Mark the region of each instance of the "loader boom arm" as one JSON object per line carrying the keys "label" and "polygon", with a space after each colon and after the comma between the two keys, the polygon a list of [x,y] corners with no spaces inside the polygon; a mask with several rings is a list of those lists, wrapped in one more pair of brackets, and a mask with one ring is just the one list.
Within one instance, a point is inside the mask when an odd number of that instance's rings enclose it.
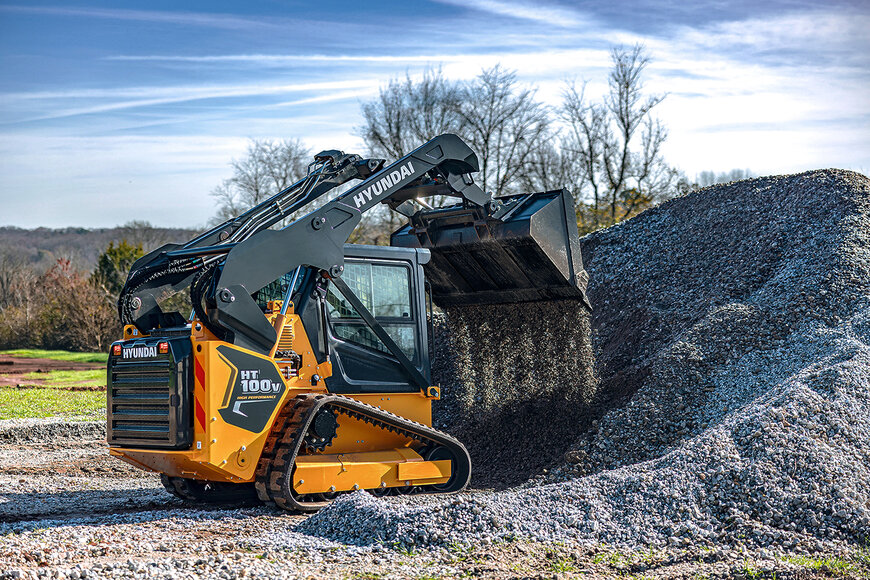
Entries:
{"label": "loader boom arm", "polygon": [[483,207],[491,198],[472,181],[470,174],[479,170],[477,156],[458,136],[446,134],[435,138],[336,198],[281,230],[264,230],[231,248],[220,270],[215,275],[209,300],[215,307],[209,311],[210,322],[234,333],[234,344],[259,352],[268,353],[278,336],[250,295],[285,273],[301,265],[316,268],[334,278],[341,276],[344,268],[343,246],[359,222],[363,213],[383,202],[402,212],[401,206],[416,196],[446,193],[466,200],[473,206]]}

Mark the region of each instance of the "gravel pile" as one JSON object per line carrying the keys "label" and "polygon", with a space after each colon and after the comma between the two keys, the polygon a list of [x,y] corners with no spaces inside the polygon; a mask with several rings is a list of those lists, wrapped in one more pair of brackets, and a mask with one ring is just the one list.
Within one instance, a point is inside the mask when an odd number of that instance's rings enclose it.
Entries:
{"label": "gravel pile", "polygon": [[[524,424],[513,422],[488,434],[504,448],[542,439],[554,424],[554,438],[566,435],[560,418],[572,409],[577,427],[564,463],[517,489],[490,494],[378,500],[361,493],[343,497],[299,526],[296,530],[350,544],[391,543],[415,544],[484,543],[518,536],[547,541],[597,541],[622,545],[743,544],[817,550],[830,541],[864,542],[870,525],[870,179],[842,170],[826,170],[717,185],[669,202],[627,222],[584,238],[584,262],[591,278],[589,293],[594,309],[591,326],[597,385],[575,383],[555,389],[572,403],[551,407],[555,422],[537,413]],[[457,360],[459,379],[443,386],[446,393],[459,389],[445,419],[461,432],[478,411],[490,416],[500,392],[523,407],[506,369],[525,368],[529,348],[559,366],[578,358],[564,332],[538,334],[539,343],[530,345],[517,330],[565,311],[557,303],[550,312],[526,316],[524,308],[502,316],[483,311],[464,328],[485,323],[500,325],[494,339],[479,351],[464,347],[462,334],[441,342],[456,350],[438,356]],[[585,430],[595,400],[607,410]],[[469,448],[495,445],[480,439],[464,439]],[[491,368],[468,369],[483,359]]]}

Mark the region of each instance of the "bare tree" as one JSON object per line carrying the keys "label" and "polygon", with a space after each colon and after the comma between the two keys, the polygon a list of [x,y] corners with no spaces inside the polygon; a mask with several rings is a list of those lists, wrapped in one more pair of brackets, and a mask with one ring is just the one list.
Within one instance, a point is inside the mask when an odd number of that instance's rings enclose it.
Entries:
{"label": "bare tree", "polygon": [[[39,274],[21,259],[4,253],[0,257],[0,325],[7,331],[17,331],[25,340],[31,336],[34,323],[34,318],[39,306],[39,287],[38,282]],[[11,324],[9,320],[16,320],[18,324]]]}
{"label": "bare tree", "polygon": [[3,253],[0,257],[0,348],[14,348],[22,346],[31,346],[38,342],[37,319],[40,303],[38,297],[39,293],[38,276],[34,269],[18,258]]}
{"label": "bare tree", "polygon": [[39,278],[40,301],[38,315],[42,347],[81,351],[104,351],[111,341],[117,339],[122,334],[114,299],[90,281],[86,274],[75,269],[70,260],[58,260],[55,265]]}
{"label": "bare tree", "polygon": [[245,157],[232,162],[233,176],[222,183],[211,194],[218,202],[217,213],[213,221],[219,223],[236,216],[282,190],[305,176],[308,164],[312,160],[310,151],[299,140],[251,140]]}
{"label": "bare tree", "polygon": [[575,171],[576,178],[571,181],[575,189],[574,194],[578,201],[590,203],[596,226],[604,204],[607,198],[606,187],[602,182],[604,147],[603,137],[606,131],[607,119],[607,110],[603,105],[588,103],[585,98],[585,85],[578,91],[575,85],[571,84],[566,89],[563,95],[563,106],[561,110],[561,116],[568,126],[568,133],[562,142],[562,150],[571,156],[571,164]]}
{"label": "bare tree", "polygon": [[467,83],[446,80],[439,70],[427,70],[421,80],[415,81],[408,76],[403,80],[394,80],[381,90],[378,98],[362,105],[364,124],[357,130],[372,153],[392,160],[402,156],[438,134],[452,132],[464,138],[478,155],[482,171],[475,177],[482,187],[498,195],[507,193],[521,186],[527,175],[538,174],[538,179],[551,172],[555,158],[550,150],[545,154],[538,149],[548,141],[549,111],[535,99],[535,90],[518,86],[515,73],[495,65]]}
{"label": "bare tree", "polygon": [[493,68],[485,70],[474,80],[466,84],[463,93],[463,104],[459,112],[464,125],[463,133],[480,158],[481,169],[477,179],[485,190],[494,192],[496,196],[512,192],[519,187],[522,177],[528,173],[534,164],[537,150],[547,139],[549,132],[549,114],[547,109],[535,99],[535,89],[518,87],[515,73],[497,65]]}
{"label": "bare tree", "polygon": [[[463,122],[459,112],[462,107],[463,86],[458,82],[448,80],[442,74],[440,69],[427,69],[420,80],[415,81],[407,73],[404,79],[394,79],[381,89],[377,98],[362,104],[363,124],[357,128],[357,134],[365,141],[370,155],[387,159],[388,163],[403,156],[435,136],[445,133],[463,134]],[[400,216],[384,207],[366,214],[350,241],[381,244],[389,244],[389,234],[400,224]]]}
{"label": "bare tree", "polygon": [[372,155],[382,157],[390,161],[400,158],[436,135],[449,132],[461,133],[464,125],[459,112],[462,105],[462,88],[459,83],[445,79],[439,69],[427,69],[420,81],[415,81],[407,74],[404,80],[394,79],[385,87],[381,89],[377,98],[362,105],[364,124],[357,128],[357,134],[364,140]]}
{"label": "bare tree", "polygon": [[660,149],[667,138],[667,130],[650,112],[665,99],[665,95],[644,95],[642,75],[650,60],[640,45],[631,48],[615,47],[611,53],[613,66],[608,79],[609,90],[602,102],[592,103],[585,98],[585,85],[579,89],[572,82],[565,90],[561,117],[568,127],[564,146],[574,158],[578,179],[575,183],[575,194],[581,201],[581,226],[588,231],[615,223],[633,215],[672,194],[679,172],[665,163]]}
{"label": "bare tree", "polygon": [[119,336],[121,331],[114,302],[104,291],[89,281],[87,275],[75,269],[69,260],[57,260],[53,267],[40,275],[28,265],[0,257],[0,348],[37,347],[103,351],[110,342]]}
{"label": "bare tree", "polygon": [[518,179],[519,186],[524,191],[545,191],[564,188],[577,181],[577,177],[580,164],[576,162],[576,156],[571,153],[565,138],[556,139],[559,135],[554,135],[548,139],[544,139],[535,147],[522,175]]}

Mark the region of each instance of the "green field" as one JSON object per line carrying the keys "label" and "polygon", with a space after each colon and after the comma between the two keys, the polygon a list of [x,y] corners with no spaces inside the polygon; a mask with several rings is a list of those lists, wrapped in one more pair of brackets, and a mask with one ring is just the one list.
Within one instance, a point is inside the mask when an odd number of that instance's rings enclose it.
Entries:
{"label": "green field", "polygon": [[[0,387],[0,419],[41,418],[57,416],[81,419],[100,419],[105,417],[106,399],[106,372],[104,368],[97,368],[92,370],[58,370],[46,372],[33,372],[18,376],[17,382],[23,387]],[[33,349],[0,351],[1,354],[23,358],[44,358],[62,361],[104,364],[107,359],[107,353],[79,353]],[[78,387],[97,390],[72,390]]]}
{"label": "green field", "polygon": [[23,389],[3,387],[0,390],[0,419],[39,418],[58,416],[85,419],[99,419],[105,417],[106,401],[106,393],[102,391],[72,391],[55,388],[33,388]]}
{"label": "green field", "polygon": [[53,350],[31,349],[19,349],[15,350],[0,350],[0,355],[4,355],[23,358],[41,358],[72,362],[91,363],[106,363],[108,358],[108,353],[83,353]]}
{"label": "green field", "polygon": [[79,386],[92,387],[105,387],[107,375],[105,369],[97,369],[93,370],[63,370],[44,372],[33,372],[22,375],[21,384],[26,386],[29,380],[33,380],[32,384],[47,388],[55,388],[62,389]]}

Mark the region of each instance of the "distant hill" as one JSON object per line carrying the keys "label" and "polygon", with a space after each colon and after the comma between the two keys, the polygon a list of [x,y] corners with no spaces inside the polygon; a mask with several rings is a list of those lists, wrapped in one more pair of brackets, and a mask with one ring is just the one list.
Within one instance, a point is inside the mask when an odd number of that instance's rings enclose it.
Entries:
{"label": "distant hill", "polygon": [[147,223],[132,222],[123,226],[97,229],[73,228],[51,229],[47,228],[25,229],[14,227],[0,227],[0,257],[5,256],[20,260],[39,270],[49,268],[58,258],[70,259],[77,268],[83,270],[91,270],[95,267],[98,256],[106,249],[110,242],[119,242],[126,239],[129,243],[136,244],[141,243],[146,252],[168,242],[185,242],[199,232],[195,230],[154,227]]}

